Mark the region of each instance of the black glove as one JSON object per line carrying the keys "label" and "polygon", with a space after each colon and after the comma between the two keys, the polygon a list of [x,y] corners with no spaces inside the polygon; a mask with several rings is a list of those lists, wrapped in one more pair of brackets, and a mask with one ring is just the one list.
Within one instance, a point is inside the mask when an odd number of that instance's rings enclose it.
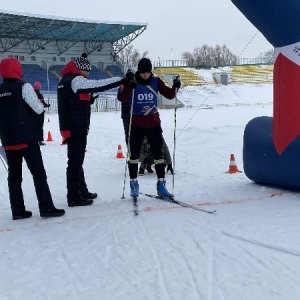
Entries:
{"label": "black glove", "polygon": [[135,78],[133,78],[129,83],[130,88],[135,89],[137,84],[137,82]]}
{"label": "black glove", "polygon": [[125,75],[125,78],[129,80],[130,81],[135,77],[133,72],[129,69],[128,69]]}
{"label": "black glove", "polygon": [[130,80],[129,80],[125,77],[121,79],[120,84],[121,85],[126,86],[124,85],[128,85]]}
{"label": "black glove", "polygon": [[179,89],[181,85],[181,82],[179,78],[179,74],[173,81],[173,87],[176,87],[174,88]]}
{"label": "black glove", "polygon": [[43,105],[45,109],[46,108],[50,107],[50,104],[45,102],[46,101],[42,100],[41,101]]}
{"label": "black glove", "polygon": [[98,94],[95,96],[94,97],[91,93],[90,98],[90,103],[91,105],[94,104],[95,100],[99,97],[99,94]]}
{"label": "black glove", "polygon": [[174,170],[173,169],[172,164],[169,164],[167,167],[167,172],[168,174],[169,170],[172,175],[174,174]]}

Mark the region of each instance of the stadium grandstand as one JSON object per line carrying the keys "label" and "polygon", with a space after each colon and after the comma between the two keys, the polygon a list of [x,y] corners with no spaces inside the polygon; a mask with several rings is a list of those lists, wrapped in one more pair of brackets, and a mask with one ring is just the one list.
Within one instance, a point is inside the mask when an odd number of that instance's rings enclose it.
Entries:
{"label": "stadium grandstand", "polygon": [[124,72],[124,66],[118,58],[118,53],[146,30],[148,24],[132,23],[105,22],[90,20],[73,19],[67,18],[19,13],[0,10],[0,59],[7,57],[14,57],[20,60],[23,66],[23,79],[32,84],[36,80],[41,81],[43,92],[56,92],[57,84],[60,76],[60,72],[63,67],[69,60],[73,60],[84,52],[86,52],[93,65],[90,75],[92,79],[108,78],[114,76],[123,76]]}

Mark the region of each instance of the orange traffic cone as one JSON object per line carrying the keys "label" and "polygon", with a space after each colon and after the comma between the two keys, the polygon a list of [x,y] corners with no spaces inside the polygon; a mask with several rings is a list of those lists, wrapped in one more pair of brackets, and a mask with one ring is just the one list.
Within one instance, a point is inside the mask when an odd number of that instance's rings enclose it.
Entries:
{"label": "orange traffic cone", "polygon": [[120,158],[119,159],[125,158],[122,152],[121,145],[118,145],[118,148],[116,158]]}
{"label": "orange traffic cone", "polygon": [[48,137],[46,141],[50,142],[55,140],[52,139],[52,137],[51,133],[49,130],[48,133]]}
{"label": "orange traffic cone", "polygon": [[229,174],[236,173],[240,173],[243,171],[238,170],[238,168],[236,164],[234,154],[232,154],[230,155],[230,159],[229,170],[225,173],[231,173]]}

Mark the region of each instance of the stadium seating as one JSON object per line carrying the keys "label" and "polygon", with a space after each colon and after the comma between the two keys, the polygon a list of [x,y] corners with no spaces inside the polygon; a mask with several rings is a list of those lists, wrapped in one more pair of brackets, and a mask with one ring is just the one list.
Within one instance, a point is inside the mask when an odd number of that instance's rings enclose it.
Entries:
{"label": "stadium seating", "polygon": [[111,77],[123,77],[124,75],[124,74],[120,68],[118,66],[114,65],[108,65],[105,70]]}
{"label": "stadium seating", "polygon": [[206,80],[202,77],[201,77],[189,70],[185,68],[174,67],[162,68],[155,68],[153,72],[163,80],[164,74],[176,74],[180,75],[181,80],[183,84],[183,86],[199,86],[207,84]]}
{"label": "stadium seating", "polygon": [[[235,65],[237,66],[217,67],[218,72],[224,72],[229,73],[230,77],[229,84],[235,83],[248,84],[254,84],[273,83],[273,75],[274,65]],[[166,85],[171,86],[170,78],[166,75],[172,74],[173,75],[177,74],[180,75],[182,83],[182,87],[187,86],[202,86],[208,84],[216,84],[213,80],[213,75],[211,80],[209,80],[200,76],[190,68],[174,67],[162,67],[160,68],[155,68],[153,72],[164,81]],[[32,84],[36,81],[39,81],[42,85],[42,89],[44,92],[48,90],[47,71],[38,64],[23,64],[22,67],[24,80]],[[89,79],[103,79],[115,76],[119,76],[123,77],[124,75],[120,68],[113,65],[106,66],[105,72],[101,72],[94,65],[89,75]],[[61,76],[60,73],[65,64],[61,65],[58,64],[49,66],[49,92],[56,92],[58,82]],[[111,95],[116,93],[118,89],[113,89],[106,92],[106,93]],[[0,83],[2,82],[2,78],[0,76]]]}
{"label": "stadium seating", "polygon": [[55,64],[53,65],[52,65],[48,68],[52,71],[56,71],[54,72],[59,75],[60,76],[61,76],[60,74],[62,69],[65,67],[65,64]]}
{"label": "stadium seating", "polygon": [[[48,88],[47,70],[36,64],[22,64],[23,79],[27,82],[28,82],[32,84],[36,81],[40,82],[42,86],[42,90],[46,91]],[[56,90],[58,81],[57,77],[49,70],[48,74],[49,76],[49,90]]]}
{"label": "stadium seating", "polygon": [[104,79],[112,77],[106,72],[102,72],[99,70],[94,66],[92,66],[92,69],[90,73],[89,72],[89,77],[87,78],[92,79]]}
{"label": "stadium seating", "polygon": [[272,83],[273,81],[273,72],[274,66],[272,65],[241,65],[237,66],[233,66],[229,68],[231,69],[226,71],[229,72],[230,76],[230,83],[246,83],[253,84]]}

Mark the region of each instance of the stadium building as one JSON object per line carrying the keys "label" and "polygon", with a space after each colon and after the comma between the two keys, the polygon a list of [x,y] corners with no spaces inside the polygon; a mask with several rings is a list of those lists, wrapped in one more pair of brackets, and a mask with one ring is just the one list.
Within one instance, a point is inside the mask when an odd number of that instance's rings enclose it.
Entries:
{"label": "stadium building", "polygon": [[0,10],[0,59],[8,57],[14,57],[20,60],[23,66],[23,79],[32,84],[37,80],[41,82],[43,91],[52,92],[56,91],[57,85],[62,67],[70,60],[73,60],[85,51],[92,63],[92,70],[88,78],[95,79],[106,78],[124,75],[124,67],[117,54],[147,29],[147,24],[133,23],[104,22],[92,20],[73,19],[67,18],[19,13]]}

